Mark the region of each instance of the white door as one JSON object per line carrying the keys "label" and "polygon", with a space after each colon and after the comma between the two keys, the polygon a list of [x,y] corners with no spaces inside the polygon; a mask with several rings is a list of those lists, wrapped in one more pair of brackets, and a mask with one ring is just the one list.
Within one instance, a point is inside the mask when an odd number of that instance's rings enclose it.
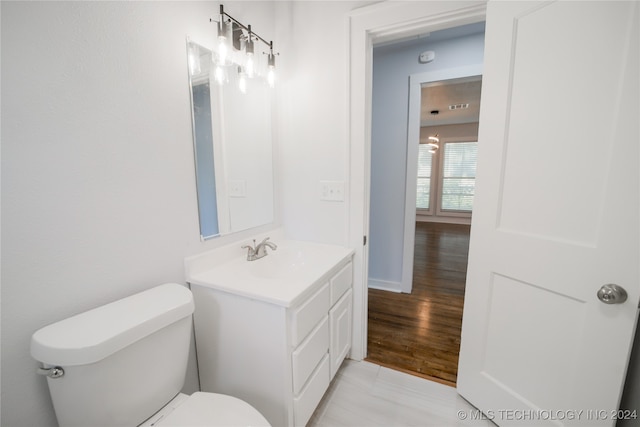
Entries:
{"label": "white door", "polygon": [[[485,56],[479,136],[479,154],[476,198],[474,206],[458,380],[458,392],[499,425],[614,425],[635,328],[640,291],[639,210],[639,66],[639,2],[583,2],[489,2],[487,13]],[[609,282],[625,288],[629,298],[622,304],[601,303],[596,291]]]}

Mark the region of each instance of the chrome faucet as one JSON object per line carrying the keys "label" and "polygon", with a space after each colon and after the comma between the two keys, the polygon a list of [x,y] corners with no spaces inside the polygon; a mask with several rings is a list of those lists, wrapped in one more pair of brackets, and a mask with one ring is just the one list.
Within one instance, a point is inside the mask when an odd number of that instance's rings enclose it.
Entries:
{"label": "chrome faucet", "polygon": [[253,243],[253,247],[249,245],[242,246],[242,249],[247,249],[247,261],[253,261],[262,258],[267,255],[266,247],[270,247],[273,251],[277,249],[277,245],[273,243],[268,241],[270,237],[266,237],[262,242],[256,245],[254,238]]}

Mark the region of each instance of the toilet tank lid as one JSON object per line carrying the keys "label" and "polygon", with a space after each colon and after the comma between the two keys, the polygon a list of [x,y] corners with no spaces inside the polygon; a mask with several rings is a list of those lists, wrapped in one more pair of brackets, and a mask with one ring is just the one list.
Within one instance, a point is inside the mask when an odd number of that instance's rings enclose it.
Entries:
{"label": "toilet tank lid", "polygon": [[60,321],[42,328],[34,333],[31,340],[31,356],[44,364],[64,366],[95,363],[125,347],[179,320],[192,315],[194,308],[192,292],[184,286],[173,283],[167,283]]}

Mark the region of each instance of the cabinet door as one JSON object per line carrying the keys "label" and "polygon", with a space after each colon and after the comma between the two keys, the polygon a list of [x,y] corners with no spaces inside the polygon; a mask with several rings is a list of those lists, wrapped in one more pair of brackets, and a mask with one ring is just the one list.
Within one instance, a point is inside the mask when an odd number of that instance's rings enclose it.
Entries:
{"label": "cabinet door", "polygon": [[329,313],[330,329],[330,364],[331,380],[334,376],[342,363],[350,349],[351,344],[352,326],[352,291],[350,288],[335,305],[331,309]]}

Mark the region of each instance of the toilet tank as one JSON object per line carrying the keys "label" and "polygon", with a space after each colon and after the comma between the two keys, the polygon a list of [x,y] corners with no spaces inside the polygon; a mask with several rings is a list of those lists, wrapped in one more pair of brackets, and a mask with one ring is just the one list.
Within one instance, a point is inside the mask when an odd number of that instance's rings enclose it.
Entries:
{"label": "toilet tank", "polygon": [[57,378],[46,377],[58,422],[60,427],[73,426],[138,426],[179,393],[183,386],[186,373],[192,328],[193,298],[190,290],[178,284],[164,284],[44,327],[33,334],[31,342],[31,355],[45,367],[61,367],[65,374]]}

